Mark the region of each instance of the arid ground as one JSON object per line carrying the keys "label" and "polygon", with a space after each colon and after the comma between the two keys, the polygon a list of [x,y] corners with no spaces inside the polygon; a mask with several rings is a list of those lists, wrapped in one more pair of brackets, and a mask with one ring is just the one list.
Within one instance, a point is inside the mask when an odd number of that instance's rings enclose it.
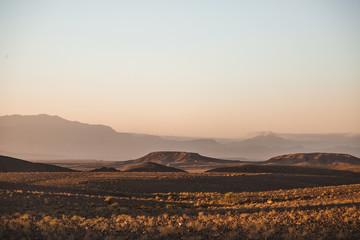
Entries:
{"label": "arid ground", "polygon": [[82,172],[53,173],[0,173],[0,239],[219,239],[360,239],[360,179],[356,174],[334,176],[270,173],[89,173]]}

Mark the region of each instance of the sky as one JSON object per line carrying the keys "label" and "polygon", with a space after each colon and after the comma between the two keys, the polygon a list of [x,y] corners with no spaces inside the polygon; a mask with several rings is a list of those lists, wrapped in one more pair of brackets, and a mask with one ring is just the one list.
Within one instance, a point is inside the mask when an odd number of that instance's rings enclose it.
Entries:
{"label": "sky", "polygon": [[254,0],[234,1],[228,0],[134,1],[28,1],[0,0],[0,115],[19,114],[25,115],[42,114],[58,115],[66,119],[89,123],[109,125],[117,131],[160,135],[230,138],[243,137],[252,132],[265,131],[288,133],[360,133],[360,1],[352,0]]}

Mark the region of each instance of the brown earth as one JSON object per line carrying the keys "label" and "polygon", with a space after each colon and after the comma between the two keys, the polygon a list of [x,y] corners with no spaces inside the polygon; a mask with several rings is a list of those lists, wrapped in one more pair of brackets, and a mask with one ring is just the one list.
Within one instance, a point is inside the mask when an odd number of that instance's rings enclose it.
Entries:
{"label": "brown earth", "polygon": [[222,172],[245,173],[272,173],[276,174],[297,175],[302,175],[325,176],[338,176],[360,178],[360,173],[355,172],[350,170],[330,169],[322,167],[314,167],[306,166],[308,167],[300,166],[296,166],[274,165],[247,164],[244,164],[240,166],[225,167],[212,169],[206,172]]}
{"label": "brown earth", "polygon": [[27,173],[12,172],[14,173],[0,173],[0,239],[114,239],[152,239],[156,240],[177,239],[261,239],[360,239],[360,178],[346,176],[304,175],[273,173],[200,173],[196,174],[180,172],[176,173],[97,172]]}

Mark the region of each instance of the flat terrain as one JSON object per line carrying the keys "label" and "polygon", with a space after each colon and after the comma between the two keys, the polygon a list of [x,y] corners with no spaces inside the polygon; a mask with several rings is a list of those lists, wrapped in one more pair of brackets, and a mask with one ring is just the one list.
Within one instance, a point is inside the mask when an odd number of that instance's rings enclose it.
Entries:
{"label": "flat terrain", "polygon": [[356,239],[360,239],[360,178],[357,174],[341,175],[314,175],[271,173],[129,173],[123,172],[109,173],[66,172],[68,173],[0,173],[0,239],[172,239]]}

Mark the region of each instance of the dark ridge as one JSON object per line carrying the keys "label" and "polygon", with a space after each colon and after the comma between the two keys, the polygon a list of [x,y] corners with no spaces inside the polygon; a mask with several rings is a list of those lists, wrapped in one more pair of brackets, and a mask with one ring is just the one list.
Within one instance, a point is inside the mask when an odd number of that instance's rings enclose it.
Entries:
{"label": "dark ridge", "polygon": [[130,167],[124,171],[127,172],[186,172],[186,171],[179,169],[171,167],[169,167],[155,163],[151,162],[147,162],[134,166]]}
{"label": "dark ridge", "polygon": [[0,155],[0,172],[76,172],[75,170],[71,169],[43,163],[36,163],[6,156]]}
{"label": "dark ridge", "polygon": [[120,172],[120,170],[115,169],[117,168],[109,167],[99,167],[101,168],[97,168],[89,171],[90,172]]}
{"label": "dark ridge", "polygon": [[265,164],[288,165],[310,166],[323,165],[360,165],[360,158],[355,157],[349,154],[331,153],[298,153],[294,154],[290,154],[277,156],[270,159],[264,162]]}
{"label": "dark ridge", "polygon": [[180,163],[188,162],[195,163],[193,162],[200,163],[234,163],[234,161],[230,160],[226,160],[208,157],[203,156],[197,153],[187,152],[182,152],[164,151],[161,151],[157,152],[153,152],[146,155],[145,156],[135,160],[132,161],[137,162],[153,162],[154,160],[163,162],[164,163],[173,163],[171,162]]}

